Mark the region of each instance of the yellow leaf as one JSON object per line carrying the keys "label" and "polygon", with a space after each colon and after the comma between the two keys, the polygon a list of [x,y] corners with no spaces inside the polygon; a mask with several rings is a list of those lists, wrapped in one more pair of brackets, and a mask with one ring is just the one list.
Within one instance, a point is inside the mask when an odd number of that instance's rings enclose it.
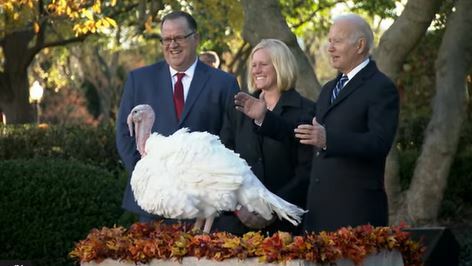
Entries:
{"label": "yellow leaf", "polygon": [[387,239],[387,243],[388,243],[387,245],[389,249],[393,249],[395,247],[396,241],[396,240],[394,236],[389,236]]}
{"label": "yellow leaf", "polygon": [[110,22],[109,24],[108,20],[104,19],[101,19],[100,22],[102,23],[103,27],[110,27]]}
{"label": "yellow leaf", "polygon": [[70,18],[74,19],[79,18],[79,13],[74,11],[75,12],[71,12],[69,15]]}
{"label": "yellow leaf", "polygon": [[240,244],[240,238],[232,238],[230,239],[226,239],[223,243],[222,245],[224,248],[233,249],[237,248]]}
{"label": "yellow leaf", "polygon": [[115,20],[109,17],[104,17],[104,19],[108,22],[110,26],[115,27],[117,27],[117,24]]}
{"label": "yellow leaf", "polygon": [[40,29],[40,26],[38,22],[36,22],[33,24],[34,30],[35,31],[33,32],[38,33]]}
{"label": "yellow leaf", "polygon": [[4,9],[7,11],[12,11],[13,9],[13,7],[12,3],[11,3],[8,2],[4,4]]}
{"label": "yellow leaf", "polygon": [[92,10],[97,13],[101,13],[100,1],[98,1],[92,6]]}
{"label": "yellow leaf", "polygon": [[152,18],[153,18],[152,16],[148,16],[148,18],[147,18],[145,23],[144,24],[146,32],[152,32],[153,28],[152,30]]}
{"label": "yellow leaf", "polygon": [[18,20],[19,17],[19,13],[14,12],[16,13],[13,14],[13,18],[14,20]]}
{"label": "yellow leaf", "polygon": [[83,33],[86,33],[87,31],[84,25],[80,24],[76,24],[75,26],[74,24],[73,30],[75,34],[75,36],[78,36]]}
{"label": "yellow leaf", "polygon": [[82,13],[87,19],[92,20],[93,20],[93,15],[92,11],[86,9],[85,11],[84,9]]}
{"label": "yellow leaf", "polygon": [[[66,7],[65,8],[65,12],[68,16],[72,16],[70,15],[73,14],[74,11],[68,6]],[[63,10],[62,12],[64,12]]]}

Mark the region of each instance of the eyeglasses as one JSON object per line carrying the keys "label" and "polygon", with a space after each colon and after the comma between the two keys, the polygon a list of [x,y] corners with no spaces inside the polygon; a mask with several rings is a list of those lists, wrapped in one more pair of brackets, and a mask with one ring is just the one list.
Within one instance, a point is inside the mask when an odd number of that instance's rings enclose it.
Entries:
{"label": "eyeglasses", "polygon": [[173,38],[161,38],[160,41],[163,45],[167,46],[170,45],[174,40],[177,44],[181,45],[184,41],[185,40],[192,35],[196,33],[194,32],[190,32],[189,34],[182,36],[176,36]]}

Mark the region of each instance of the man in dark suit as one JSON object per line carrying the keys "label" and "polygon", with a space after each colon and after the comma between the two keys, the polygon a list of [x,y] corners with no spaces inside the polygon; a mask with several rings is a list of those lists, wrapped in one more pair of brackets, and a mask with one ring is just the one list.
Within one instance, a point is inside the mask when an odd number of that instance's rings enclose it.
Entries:
{"label": "man in dark suit", "polygon": [[368,24],[361,17],[351,14],[336,18],[330,29],[328,37],[329,43],[328,51],[331,57],[331,65],[341,73],[336,78],[324,85],[316,105],[316,115],[311,124],[301,125],[295,129],[295,135],[301,143],[315,146],[316,151],[312,163],[311,177],[307,201],[308,212],[305,217],[304,226],[306,231],[333,231],[345,226],[356,226],[366,224],[377,226],[388,226],[388,204],[384,186],[385,161],[394,139],[398,123],[399,105],[399,96],[394,84],[389,78],[379,71],[374,61],[369,58],[369,53],[373,45],[373,34]]}
{"label": "man in dark suit", "polygon": [[[116,140],[118,151],[130,176],[140,156],[136,148],[135,139],[130,136],[126,120],[129,113],[137,104],[150,104],[155,111],[156,119],[152,131],[168,136],[181,128],[186,127],[193,131],[206,131],[218,135],[221,129],[224,115],[226,108],[233,108],[233,95],[239,91],[239,85],[234,77],[220,70],[212,68],[198,60],[196,51],[199,41],[199,36],[196,23],[192,16],[184,12],[177,11],[164,16],[161,23],[161,42],[165,60],[152,65],[140,68],[130,72],[122,96],[116,129]],[[138,215],[143,222],[151,220],[155,217],[141,209],[136,203],[128,178],[128,183],[124,195],[122,204],[123,208]]]}

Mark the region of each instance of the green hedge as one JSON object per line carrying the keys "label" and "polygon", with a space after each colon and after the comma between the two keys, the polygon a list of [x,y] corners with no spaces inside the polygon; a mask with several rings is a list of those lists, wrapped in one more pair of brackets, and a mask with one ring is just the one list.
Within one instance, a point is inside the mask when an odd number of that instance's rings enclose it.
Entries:
{"label": "green hedge", "polygon": [[0,160],[18,159],[35,158],[42,157],[64,159],[74,159],[89,164],[105,168],[110,171],[123,170],[115,145],[114,124],[104,124],[97,127],[87,126],[59,126],[49,125],[45,128],[41,128],[31,125],[16,125],[0,126]]}
{"label": "green hedge", "polygon": [[0,259],[34,260],[34,265],[72,265],[72,261],[68,259],[67,255],[72,249],[75,242],[84,238],[91,228],[110,227],[117,223],[122,215],[121,198],[125,180],[125,174],[116,179],[109,171],[75,161],[43,159],[34,159],[30,160],[16,160],[0,161]]}

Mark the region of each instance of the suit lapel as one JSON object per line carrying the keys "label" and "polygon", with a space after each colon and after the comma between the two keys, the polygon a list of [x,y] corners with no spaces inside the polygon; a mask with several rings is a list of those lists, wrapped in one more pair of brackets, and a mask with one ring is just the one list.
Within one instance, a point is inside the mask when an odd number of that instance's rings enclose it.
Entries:
{"label": "suit lapel", "polygon": [[159,99],[157,103],[159,106],[153,107],[156,108],[156,107],[162,110],[167,110],[170,115],[177,123],[177,119],[175,111],[175,106],[173,100],[173,90],[171,76],[168,64],[164,62],[162,64],[158,64],[155,73],[156,73],[153,78],[154,86],[152,87],[157,88],[157,99]]}
{"label": "suit lapel", "polygon": [[197,99],[202,92],[202,91],[206,89],[205,85],[209,77],[208,70],[200,61],[198,61],[195,69],[194,76],[191,82],[189,90],[186,101],[185,100],[184,108],[181,119],[179,125],[185,120]]}
{"label": "suit lapel", "polygon": [[326,115],[328,112],[331,104],[330,99],[331,101],[331,93],[337,81],[341,75],[340,74],[338,78],[337,79],[329,81],[324,87],[322,91],[316,104],[316,117],[318,122],[322,124]]}
{"label": "suit lapel", "polygon": [[[154,79],[154,86],[155,88],[159,88],[163,87],[163,89],[162,89],[157,90],[161,93],[164,98],[164,104],[168,103],[169,98],[173,103],[173,91],[171,77],[169,69],[169,67],[166,63],[162,63],[162,64],[157,65],[157,68],[155,72]],[[174,107],[173,105],[172,103],[172,107]]]}
{"label": "suit lapel", "polygon": [[334,80],[327,84],[325,92],[321,103],[323,108],[319,108],[323,110],[320,115],[321,116],[319,122],[324,120],[325,116],[333,109],[338,105],[344,101],[350,95],[364,84],[365,80],[369,79],[373,75],[377,69],[375,62],[371,59],[368,65],[364,68],[352,78],[340,92],[336,99],[333,103],[330,103],[331,97],[331,93],[337,81],[341,76],[341,74]]}

